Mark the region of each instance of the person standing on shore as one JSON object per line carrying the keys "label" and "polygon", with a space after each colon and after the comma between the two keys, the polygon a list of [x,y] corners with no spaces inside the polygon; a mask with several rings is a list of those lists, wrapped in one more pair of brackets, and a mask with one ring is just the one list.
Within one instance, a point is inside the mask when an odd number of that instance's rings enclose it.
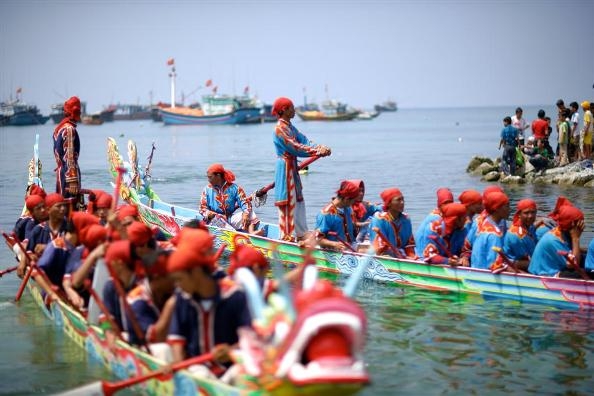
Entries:
{"label": "person standing on shore", "polygon": [[528,129],[529,125],[524,118],[522,118],[523,113],[523,109],[521,107],[517,107],[515,111],[515,115],[511,117],[512,125],[514,127],[518,130],[518,136],[519,146],[523,146],[525,142],[524,131]]}
{"label": "person standing on shore", "polygon": [[78,97],[73,96],[64,103],[64,118],[56,127],[53,133],[54,153],[57,165],[56,174],[56,192],[66,198],[77,198],[80,191],[81,181],[81,175],[78,161],[80,150],[80,139],[76,128],[77,122],[81,120],[81,104]]}
{"label": "person standing on shore", "polygon": [[499,145],[499,150],[503,146],[504,149],[502,157],[502,169],[506,175],[514,175],[516,170],[516,148],[518,144],[518,130],[511,125],[511,118],[507,115],[503,120],[504,127],[501,132],[501,137]]}
{"label": "person standing on shore", "polygon": [[298,241],[303,239],[307,230],[305,206],[303,198],[301,180],[298,172],[297,157],[329,156],[332,152],[328,146],[314,144],[291,123],[291,119],[296,115],[293,103],[289,98],[280,97],[275,100],[271,113],[278,118],[273,137],[273,141],[278,158],[275,171],[275,204],[278,208],[280,236],[280,240],[294,241],[293,233],[295,232]]}

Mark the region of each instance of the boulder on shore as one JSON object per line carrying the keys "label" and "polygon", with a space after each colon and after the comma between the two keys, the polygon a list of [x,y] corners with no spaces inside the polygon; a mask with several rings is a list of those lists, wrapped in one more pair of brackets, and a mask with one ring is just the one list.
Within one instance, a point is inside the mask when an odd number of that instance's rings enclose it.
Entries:
{"label": "boulder on shore", "polygon": [[532,183],[537,184],[549,184],[572,185],[594,188],[594,171],[592,161],[588,160],[579,161],[563,166],[552,167],[543,171],[536,171],[526,157],[524,166],[517,168],[515,175],[506,175],[499,170],[500,158],[494,160],[490,158],[478,156],[474,156],[469,163],[467,167],[467,172],[477,176],[481,176],[481,180],[488,181],[500,181],[501,183],[514,184]]}

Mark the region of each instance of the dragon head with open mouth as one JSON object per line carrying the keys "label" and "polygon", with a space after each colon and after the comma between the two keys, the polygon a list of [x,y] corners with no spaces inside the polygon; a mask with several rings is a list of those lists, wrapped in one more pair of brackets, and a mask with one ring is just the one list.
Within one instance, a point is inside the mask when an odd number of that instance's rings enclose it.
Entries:
{"label": "dragon head with open mouth", "polygon": [[[246,287],[249,304],[254,318],[253,329],[240,329],[240,350],[236,357],[241,364],[242,372],[238,385],[247,388],[267,389],[270,393],[295,394],[350,394],[356,392],[369,382],[363,358],[363,353],[367,323],[365,313],[358,304],[327,280],[318,280],[310,278],[308,286],[293,292],[290,298],[279,293],[272,293],[265,304],[260,290],[251,291]],[[251,272],[242,270],[237,277],[245,278],[250,276]],[[257,307],[260,303],[262,308],[261,313]]]}

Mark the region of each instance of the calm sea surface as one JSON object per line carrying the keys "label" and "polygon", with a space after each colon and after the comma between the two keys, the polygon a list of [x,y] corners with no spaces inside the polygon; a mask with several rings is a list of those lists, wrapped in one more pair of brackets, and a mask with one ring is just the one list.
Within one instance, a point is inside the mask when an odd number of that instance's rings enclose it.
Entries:
{"label": "calm sea surface", "polygon": [[[484,301],[471,297],[363,282],[357,298],[368,314],[369,330],[366,357],[373,383],[362,393],[366,395],[519,394],[591,394],[594,387],[594,317],[589,314],[505,301]],[[340,123],[294,122],[309,138],[332,147],[332,156],[320,159],[310,167],[310,173],[302,177],[309,225],[313,227],[316,213],[331,197],[342,179],[364,179],[367,189],[366,199],[379,202],[379,191],[395,185],[402,190],[415,228],[435,205],[437,187],[450,187],[456,196],[467,188],[482,189],[487,185],[464,172],[472,155],[496,156],[502,117],[512,115],[515,105],[506,108],[491,108],[400,110],[396,113],[384,113],[374,120]],[[115,137],[125,158],[127,139],[137,142],[141,167],[145,165],[153,141],[156,145],[153,166],[153,187],[164,200],[187,206],[196,205],[201,190],[206,183],[205,170],[212,162],[220,162],[235,172],[238,181],[248,193],[272,182],[275,158],[271,138],[274,124],[243,126],[195,126],[169,127],[149,121],[121,121],[97,126],[80,126],[83,187],[110,189],[106,155],[106,137]],[[6,275],[0,281],[0,394],[51,393],[109,376],[97,362],[86,360],[85,354],[43,316],[27,295],[18,306],[11,302],[20,283],[15,275]],[[54,126],[50,123],[39,127],[0,127],[0,229],[10,231],[22,207],[28,162],[32,155],[35,132],[40,134],[40,154],[47,190],[54,184],[51,135]],[[593,190],[577,187],[519,185],[505,188],[514,205],[520,199],[528,197],[536,200],[542,213],[549,213],[560,193],[566,196],[585,212],[587,227],[581,242],[585,245],[593,238],[594,212]],[[271,201],[257,212],[265,221],[275,221],[276,211]],[[14,265],[14,260],[7,249],[0,249],[0,269]],[[537,108],[524,108],[529,121],[536,116]],[[547,114],[555,114],[552,106],[546,106]]]}

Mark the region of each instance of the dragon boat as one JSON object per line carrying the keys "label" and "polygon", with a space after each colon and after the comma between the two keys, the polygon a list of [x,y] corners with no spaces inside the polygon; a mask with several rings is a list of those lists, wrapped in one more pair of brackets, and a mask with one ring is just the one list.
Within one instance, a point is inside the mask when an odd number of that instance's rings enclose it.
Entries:
{"label": "dragon boat", "polygon": [[[447,265],[433,265],[420,261],[382,256],[373,256],[363,276],[369,280],[396,285],[404,285],[439,291],[447,291],[479,296],[486,300],[498,298],[515,300],[520,302],[542,304],[563,309],[594,309],[594,281],[502,272],[497,274],[487,270],[465,267],[455,267]],[[165,233],[175,235],[186,221],[202,218],[198,211],[162,201],[152,189],[149,177],[141,176],[137,165],[134,142],[128,142],[129,150],[129,161],[125,162],[119,152],[115,140],[108,138],[108,156],[111,175],[116,178],[118,167],[128,169],[120,191],[122,198],[129,202],[137,205],[143,221],[150,225],[159,227]],[[252,235],[216,225],[209,225],[209,230],[216,238],[217,247],[224,243],[230,251],[234,248],[232,241],[238,239],[257,248],[270,258],[275,254],[286,264],[298,264],[303,263],[306,253],[304,248],[295,243],[278,240],[279,233],[278,226],[274,224],[266,224],[267,236]],[[316,247],[311,254],[319,271],[337,274],[350,274],[366,260],[367,254],[347,251],[339,252]]]}
{"label": "dragon boat", "polygon": [[[288,286],[281,281],[280,292],[274,293],[265,301],[258,283],[250,270],[239,269],[236,278],[244,287],[253,321],[253,328],[240,328],[238,348],[232,352],[235,363],[235,370],[231,382],[193,371],[184,362],[195,361],[196,357],[173,365],[174,370],[170,375],[159,372],[167,362],[148,353],[156,344],[149,345],[146,351],[120,340],[110,347],[103,329],[89,315],[84,315],[62,298],[48,301],[40,285],[32,277],[24,284],[44,315],[86,352],[90,359],[102,362],[119,382],[101,381],[66,392],[67,395],[112,394],[134,383],[133,392],[154,395],[236,395],[240,396],[275,395],[348,395],[357,393],[370,382],[363,358],[367,324],[365,313],[351,297],[356,290],[361,273],[354,275],[350,283],[341,291],[325,280],[318,280],[315,265],[304,271],[302,285],[290,294]],[[41,185],[41,163],[38,157],[36,143],[34,156],[29,166],[29,186],[33,183]],[[5,235],[7,246],[15,252],[19,250],[15,237]],[[97,266],[106,266],[101,260]],[[151,379],[138,381],[142,377]]]}

